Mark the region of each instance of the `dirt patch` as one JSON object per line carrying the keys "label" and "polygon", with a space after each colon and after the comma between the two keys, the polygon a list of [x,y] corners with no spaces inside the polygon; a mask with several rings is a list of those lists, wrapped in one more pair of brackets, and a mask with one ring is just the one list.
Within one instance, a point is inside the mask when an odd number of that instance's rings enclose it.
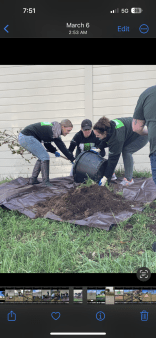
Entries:
{"label": "dirt patch", "polygon": [[148,229],[153,232],[155,235],[156,233],[156,224],[149,224],[151,225],[147,225],[146,228],[150,228]]}
{"label": "dirt patch", "polygon": [[149,204],[150,208],[154,210],[155,208],[156,210],[156,201],[155,200]]}
{"label": "dirt patch", "polygon": [[122,196],[110,191],[105,187],[94,184],[89,187],[85,186],[75,188],[71,188],[70,191],[60,196],[55,196],[51,198],[47,198],[45,202],[38,203],[29,209],[33,210],[36,214],[35,218],[42,217],[49,211],[61,217],[62,220],[71,220],[73,219],[78,220],[86,218],[92,215],[97,212],[101,212],[106,213],[110,212],[115,215],[124,210],[128,211],[132,211],[131,205],[135,206],[136,202],[130,202],[124,199]]}
{"label": "dirt patch", "polygon": [[133,230],[133,225],[130,224],[126,224],[124,227],[125,230],[129,230],[129,232],[132,228]]}

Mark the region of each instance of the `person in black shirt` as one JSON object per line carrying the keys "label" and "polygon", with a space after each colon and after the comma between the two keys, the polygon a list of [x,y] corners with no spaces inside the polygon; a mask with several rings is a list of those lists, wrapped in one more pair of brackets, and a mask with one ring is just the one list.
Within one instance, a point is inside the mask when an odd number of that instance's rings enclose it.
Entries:
{"label": "person in black shirt", "polygon": [[[76,153],[75,158],[83,151],[92,150],[90,149],[98,148],[101,142],[95,135],[92,129],[92,122],[88,119],[86,119],[82,121],[81,126],[81,130],[75,134],[73,138],[70,143],[70,145],[68,149],[72,154],[74,150],[76,146]],[[99,153],[103,158],[105,155],[105,149],[101,149]],[[73,165],[70,174],[71,177],[73,174]]]}
{"label": "person in black shirt", "polygon": [[133,178],[133,159],[132,154],[136,152],[145,146],[148,142],[148,135],[141,136],[132,130],[132,117],[121,118],[117,118],[113,120],[110,120],[104,116],[99,119],[93,128],[95,135],[103,141],[105,146],[109,147],[109,154],[107,167],[105,172],[105,176],[101,180],[101,182],[104,187],[106,181],[110,182],[112,174],[114,171],[120,157],[121,153],[122,153],[125,171],[125,177],[120,184],[128,186],[134,183]]}
{"label": "person in black shirt", "polygon": [[[41,170],[43,184],[47,186],[53,186],[49,181],[49,167],[50,157],[48,152],[55,153],[55,157],[59,157],[60,155],[55,147],[51,145],[51,142],[54,142],[63,154],[72,162],[75,160],[74,156],[70,153],[61,139],[60,135],[66,136],[72,130],[73,126],[70,120],[64,119],[61,123],[55,122],[49,123],[51,122],[39,122],[28,126],[21,131],[18,137],[19,144],[35,156],[39,158],[38,159],[33,170],[32,176],[29,181],[30,184],[36,184],[40,183],[37,178]],[[43,142],[44,146],[40,143]],[[45,150],[44,145],[46,148]]]}

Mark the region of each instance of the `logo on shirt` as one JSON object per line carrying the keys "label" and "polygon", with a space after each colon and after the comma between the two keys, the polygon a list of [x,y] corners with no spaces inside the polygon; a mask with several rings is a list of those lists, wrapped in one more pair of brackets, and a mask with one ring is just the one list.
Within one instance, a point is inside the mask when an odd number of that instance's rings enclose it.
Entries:
{"label": "logo on shirt", "polygon": [[124,126],[123,122],[119,121],[121,120],[115,119],[111,121],[114,121],[116,124],[115,129],[117,129],[123,126]]}
{"label": "logo on shirt", "polygon": [[53,126],[52,123],[48,122],[41,122],[41,126],[47,125],[52,126]]}
{"label": "logo on shirt", "polygon": [[87,151],[91,149],[91,147],[90,143],[85,143],[84,146],[84,151]]}

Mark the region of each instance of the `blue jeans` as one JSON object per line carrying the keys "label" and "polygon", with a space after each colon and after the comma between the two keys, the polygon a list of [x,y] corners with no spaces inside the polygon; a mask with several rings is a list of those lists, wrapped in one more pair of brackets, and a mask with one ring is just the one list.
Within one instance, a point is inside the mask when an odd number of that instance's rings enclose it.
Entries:
{"label": "blue jeans", "polygon": [[150,159],[151,164],[152,176],[154,182],[156,185],[156,153],[152,153],[154,154],[151,154]]}
{"label": "blue jeans", "polygon": [[44,147],[35,137],[31,136],[27,136],[20,133],[18,137],[18,141],[20,145],[31,153],[35,156],[41,161],[50,160],[50,157],[48,153]]}
{"label": "blue jeans", "polygon": [[125,174],[125,178],[129,181],[133,180],[132,179],[133,173],[133,159],[132,154],[136,152],[145,146],[148,142],[148,135],[142,135],[144,136],[140,136],[135,140],[129,144],[127,146],[123,147],[122,154],[124,164]]}

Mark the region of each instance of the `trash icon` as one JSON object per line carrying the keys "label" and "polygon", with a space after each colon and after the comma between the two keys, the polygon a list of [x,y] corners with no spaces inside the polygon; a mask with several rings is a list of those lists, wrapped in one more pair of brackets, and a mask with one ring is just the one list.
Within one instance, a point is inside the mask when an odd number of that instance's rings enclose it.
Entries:
{"label": "trash icon", "polygon": [[144,309],[141,313],[140,311],[141,315],[141,321],[147,321],[148,319],[148,313],[150,312],[146,312]]}

